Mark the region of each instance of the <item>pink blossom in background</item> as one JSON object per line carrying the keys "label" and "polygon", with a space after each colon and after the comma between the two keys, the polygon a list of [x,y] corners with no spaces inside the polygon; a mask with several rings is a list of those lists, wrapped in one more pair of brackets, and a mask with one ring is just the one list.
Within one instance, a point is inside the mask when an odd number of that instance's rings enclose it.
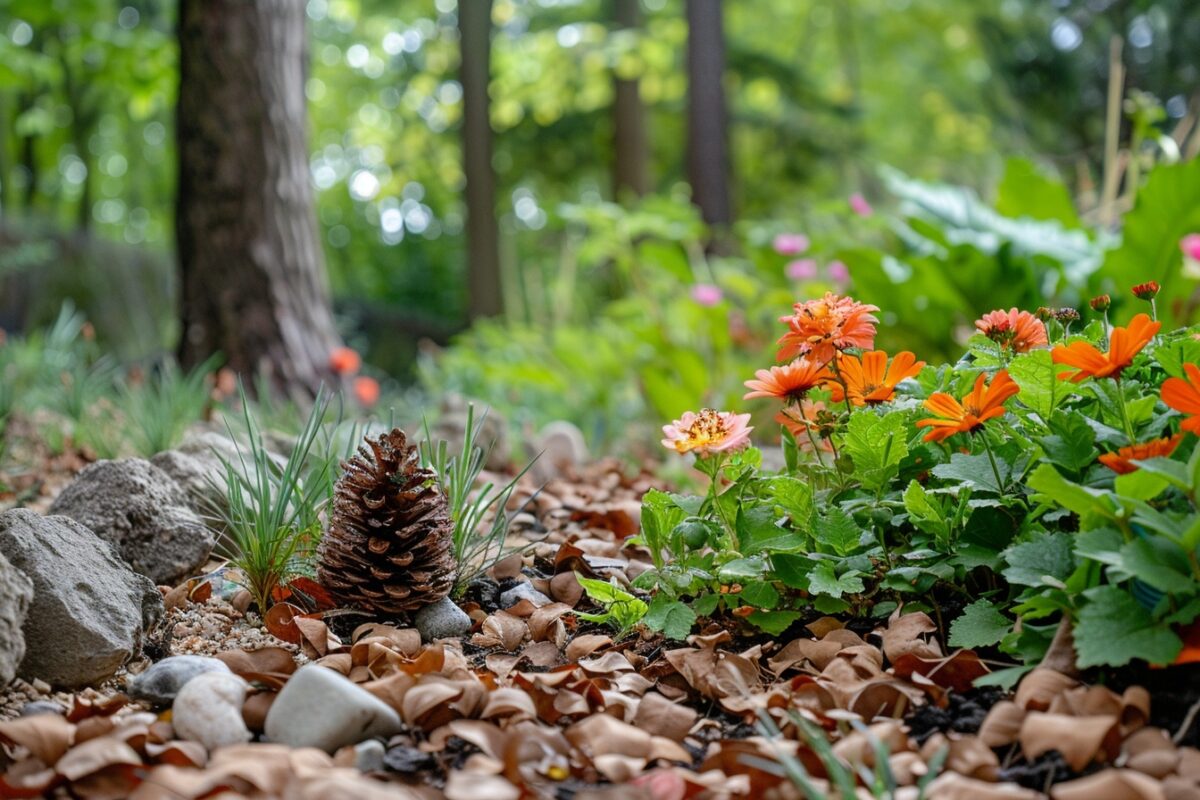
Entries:
{"label": "pink blossom in background", "polygon": [[872,207],[862,194],[856,192],[850,196],[849,203],[854,213],[861,217],[865,217],[870,216],[873,212]]}
{"label": "pink blossom in background", "polygon": [[1189,233],[1180,240],[1180,248],[1184,255],[1196,261],[1200,261],[1200,233]]}
{"label": "pink blossom in background", "polygon": [[806,252],[810,245],[810,241],[808,237],[803,234],[795,233],[781,233],[776,236],[773,241],[773,248],[778,254],[787,256],[796,255]]}
{"label": "pink blossom in background", "polygon": [[827,268],[827,275],[833,282],[841,284],[847,283],[850,279],[850,275],[848,267],[840,260],[831,261]]}
{"label": "pink blossom in background", "polygon": [[723,294],[720,288],[711,284],[695,284],[691,289],[691,296],[694,301],[700,305],[710,307],[717,305],[723,298]]}
{"label": "pink blossom in background", "polygon": [[818,267],[817,262],[813,259],[797,259],[788,263],[785,268],[785,273],[789,279],[796,281],[810,280],[816,277],[818,272]]}

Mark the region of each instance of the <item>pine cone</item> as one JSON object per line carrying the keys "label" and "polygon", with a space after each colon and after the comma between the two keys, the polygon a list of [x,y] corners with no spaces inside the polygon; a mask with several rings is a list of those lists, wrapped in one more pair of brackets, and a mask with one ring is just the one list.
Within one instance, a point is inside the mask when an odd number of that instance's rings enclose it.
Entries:
{"label": "pine cone", "polygon": [[317,578],[337,601],[378,613],[410,612],[444,598],[453,586],[457,567],[452,550],[453,526],[446,497],[433,471],[421,468],[417,448],[408,444],[403,431],[396,429],[376,439],[367,438],[356,455],[342,464],[343,473],[336,484],[329,528],[318,549]]}

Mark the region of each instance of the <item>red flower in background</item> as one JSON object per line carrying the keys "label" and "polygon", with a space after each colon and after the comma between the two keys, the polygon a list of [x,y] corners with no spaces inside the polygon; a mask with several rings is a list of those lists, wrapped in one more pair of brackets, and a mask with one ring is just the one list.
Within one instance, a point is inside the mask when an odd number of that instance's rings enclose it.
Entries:
{"label": "red flower in background", "polygon": [[1182,433],[1174,436],[1152,440],[1144,443],[1123,447],[1114,452],[1102,454],[1098,460],[1112,471],[1118,474],[1127,474],[1135,471],[1139,468],[1131,462],[1172,455],[1182,438]]}
{"label": "red flower in background", "polygon": [[361,376],[354,379],[352,383],[352,392],[359,403],[365,407],[370,407],[375,405],[379,401],[381,394],[380,384],[373,378]]}
{"label": "red flower in background", "polygon": [[351,348],[343,346],[333,350],[329,359],[329,366],[337,375],[352,375],[358,372],[362,363],[361,358],[357,352]]}

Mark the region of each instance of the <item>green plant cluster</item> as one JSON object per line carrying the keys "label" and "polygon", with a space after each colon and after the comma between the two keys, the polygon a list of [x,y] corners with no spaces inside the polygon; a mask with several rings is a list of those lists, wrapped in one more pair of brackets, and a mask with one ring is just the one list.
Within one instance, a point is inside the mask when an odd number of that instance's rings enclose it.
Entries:
{"label": "green plant cluster", "polygon": [[[1048,344],[1023,352],[976,334],[957,363],[926,366],[883,403],[831,405],[811,421],[812,437],[783,434],[784,469],[764,469],[757,449],[699,455],[695,466],[712,478],[707,496],[652,491],[644,497],[639,544],[649,550],[654,566],[634,580],[634,587],[651,594],[644,623],[672,638],[683,639],[701,618],[731,615],[774,636],[818,613],[885,617],[899,606],[931,612],[954,647],[995,648],[1017,664],[988,678],[1009,684],[1041,659],[1062,622],[1072,626],[1078,666],[1120,666],[1134,659],[1166,664],[1190,656],[1183,643],[1200,612],[1200,517],[1197,513],[1200,461],[1195,421],[1163,401],[1164,381],[1187,387],[1200,359],[1196,328],[1156,334],[1131,347],[1130,332],[1096,318],[1076,333],[1051,319]],[[919,421],[937,417],[926,404],[936,392],[962,399],[968,413],[980,413],[968,396],[978,380],[998,385],[1009,375],[1017,390],[1001,414],[963,427],[943,441],[930,441]],[[1132,363],[1107,375],[1074,377],[1067,350],[1085,344],[1119,359],[1123,347]],[[829,397],[815,388],[809,398]]]}

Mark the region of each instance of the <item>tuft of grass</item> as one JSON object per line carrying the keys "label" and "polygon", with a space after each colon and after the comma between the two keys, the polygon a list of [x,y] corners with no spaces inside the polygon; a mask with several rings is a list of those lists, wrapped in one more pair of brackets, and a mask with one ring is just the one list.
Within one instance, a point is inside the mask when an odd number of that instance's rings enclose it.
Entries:
{"label": "tuft of grass", "polygon": [[[486,411],[476,424],[474,405],[469,403],[461,451],[450,455],[448,442],[441,440],[434,444],[427,419],[424,424],[425,439],[419,446],[422,465],[434,471],[447,495],[453,524],[453,551],[458,567],[458,575],[453,595],[460,596],[472,580],[518,549],[506,547],[507,532],[512,519],[521,509],[509,514],[506,509],[519,480],[533,465],[533,460],[507,483],[502,486],[489,482],[476,490],[475,485],[485,465],[490,448],[485,449],[478,441],[486,416]],[[490,524],[483,524],[489,511],[495,511]]]}
{"label": "tuft of grass", "polygon": [[125,434],[138,454],[148,457],[178,445],[189,425],[203,418],[212,403],[207,382],[218,361],[218,357],[214,356],[185,373],[173,359],[166,360],[141,382],[123,381],[119,384],[121,412],[126,428]]}
{"label": "tuft of grass", "polygon": [[330,471],[335,461],[327,448],[322,455],[319,439],[330,407],[330,397],[323,389],[317,397],[282,467],[265,445],[262,430],[253,415],[243,388],[239,386],[244,431],[236,436],[227,418],[226,425],[239,453],[237,462],[222,458],[225,467],[224,486],[214,481],[212,486],[227,496],[227,507],[214,504],[213,511],[225,529],[217,551],[242,573],[245,588],[249,591],[262,614],[269,608],[274,590],[294,576],[307,573],[322,531],[322,512],[330,497]]}

